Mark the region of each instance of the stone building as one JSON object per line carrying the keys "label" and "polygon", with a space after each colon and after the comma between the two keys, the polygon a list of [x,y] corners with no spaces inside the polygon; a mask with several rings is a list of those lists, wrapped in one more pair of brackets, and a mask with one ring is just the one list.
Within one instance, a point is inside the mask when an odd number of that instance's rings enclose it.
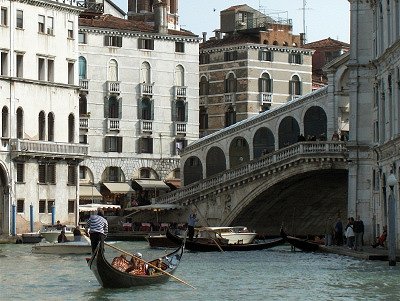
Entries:
{"label": "stone building", "polygon": [[[399,105],[400,87],[400,35],[399,18],[400,6],[398,1],[369,1],[351,0],[351,43],[349,63],[350,123],[350,140],[348,144],[349,154],[349,215],[355,216],[360,214],[372,238],[380,234],[384,225],[388,224],[389,215],[394,214],[397,220],[399,216],[399,187],[398,183],[400,162],[399,148],[400,144],[400,109]],[[391,190],[387,181],[392,172],[398,178],[393,190],[397,204],[395,213],[389,211],[389,205],[388,198]],[[397,249],[399,245],[399,224],[397,221],[396,232]]]}
{"label": "stone building", "polygon": [[0,233],[6,235],[30,231],[30,224],[37,231],[42,224],[49,224],[55,219],[72,224],[76,222],[78,192],[77,179],[77,167],[87,154],[89,146],[78,143],[79,113],[77,104],[78,94],[78,68],[77,59],[78,15],[83,10],[68,1],[61,3],[54,1],[31,0],[33,1],[1,1],[0,6],[1,10],[0,21],[0,103],[2,109],[0,159]]}
{"label": "stone building", "polygon": [[292,34],[292,25],[291,20],[276,20],[246,5],[240,5],[231,7],[221,12],[220,29],[216,31],[216,36],[206,41],[205,35],[200,46],[200,81],[199,85],[200,93],[200,136],[204,136],[270,109],[281,105],[311,91],[312,86],[311,67],[313,50],[301,48],[301,36]]}
{"label": "stone building", "polygon": [[[80,119],[79,134],[80,142],[90,146],[89,157],[80,165],[81,203],[103,197],[108,202],[124,206],[134,198],[139,202],[148,202],[155,196],[169,191],[170,187],[166,183],[172,183],[179,187],[179,153],[188,144],[198,139],[198,68],[199,38],[192,33],[184,30],[170,29],[167,18],[170,7],[159,1],[152,7],[147,5],[149,1],[129,2],[129,8],[138,7],[138,14],[130,10],[128,20],[108,14],[99,15],[95,18],[83,16],[79,19],[79,76],[81,88],[79,102],[79,113]],[[147,16],[142,20],[138,17],[143,14]]]}

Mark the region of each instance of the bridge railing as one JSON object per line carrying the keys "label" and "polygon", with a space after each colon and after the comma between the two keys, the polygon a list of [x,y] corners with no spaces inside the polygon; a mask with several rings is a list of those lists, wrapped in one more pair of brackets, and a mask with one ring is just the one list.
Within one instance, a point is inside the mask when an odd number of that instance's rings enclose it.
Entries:
{"label": "bridge railing", "polygon": [[230,169],[218,174],[196,182],[159,197],[156,200],[157,203],[174,203],[179,200],[195,195],[204,190],[210,189],[226,182],[234,180],[258,170],[264,169],[271,165],[286,161],[296,156],[303,155],[311,155],[315,154],[317,156],[323,154],[344,154],[345,150],[345,142],[339,141],[315,141],[311,142],[300,142],[274,152],[263,156],[236,168]]}

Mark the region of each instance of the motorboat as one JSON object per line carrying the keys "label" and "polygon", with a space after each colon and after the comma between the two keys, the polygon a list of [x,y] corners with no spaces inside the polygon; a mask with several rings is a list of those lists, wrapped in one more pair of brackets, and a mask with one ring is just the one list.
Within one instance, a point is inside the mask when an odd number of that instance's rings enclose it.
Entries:
{"label": "motorboat", "polygon": [[90,239],[86,236],[79,236],[76,240],[65,242],[60,243],[54,242],[43,241],[32,246],[32,253],[45,254],[57,254],[61,255],[68,254],[91,254],[91,246]]}
{"label": "motorboat", "polygon": [[58,237],[60,234],[62,230],[64,230],[66,236],[69,241],[73,241],[74,239],[73,230],[74,226],[66,226],[64,225],[60,227],[60,225],[44,225],[40,231],[39,232],[42,237],[48,242],[53,243],[53,242],[57,242]]}
{"label": "motorboat", "polygon": [[249,231],[247,227],[241,226],[232,226],[230,227],[207,227],[197,228],[198,237],[206,237],[210,235],[210,233],[215,233],[215,236],[220,238],[227,239],[229,244],[248,244],[252,243],[257,234],[257,233]]}
{"label": "motorboat", "polygon": [[40,232],[26,232],[21,234],[21,241],[19,242],[26,243],[37,243],[41,241],[42,241],[43,237]]}

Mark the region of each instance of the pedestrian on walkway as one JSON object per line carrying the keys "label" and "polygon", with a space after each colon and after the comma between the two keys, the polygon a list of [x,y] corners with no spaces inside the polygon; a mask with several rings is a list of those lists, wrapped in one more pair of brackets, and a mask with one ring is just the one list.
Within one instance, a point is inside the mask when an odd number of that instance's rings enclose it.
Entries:
{"label": "pedestrian on walkway", "polygon": [[328,218],[325,223],[325,246],[331,246],[332,244],[332,240],[334,229],[333,231],[332,219],[330,218]]}
{"label": "pedestrian on walkway", "polygon": [[363,250],[362,245],[363,247],[363,240],[364,228],[364,224],[359,215],[357,215],[356,219],[354,222],[353,229],[355,237],[355,241],[354,250],[358,251],[362,251]]}
{"label": "pedestrian on walkway", "polygon": [[345,232],[347,246],[349,249],[353,249],[354,247],[354,242],[355,238],[353,228],[354,218],[352,217],[351,216],[348,220],[348,224],[346,225]]}
{"label": "pedestrian on walkway", "polygon": [[335,244],[338,246],[342,246],[343,244],[343,225],[341,220],[340,217],[338,217],[335,225],[334,232],[335,232],[334,235]]}

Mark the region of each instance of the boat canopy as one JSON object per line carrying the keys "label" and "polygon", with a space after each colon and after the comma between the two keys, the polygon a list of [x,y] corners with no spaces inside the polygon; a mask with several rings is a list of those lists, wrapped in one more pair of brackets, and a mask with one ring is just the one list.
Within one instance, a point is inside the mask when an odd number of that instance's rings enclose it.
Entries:
{"label": "boat canopy", "polygon": [[97,211],[98,209],[109,210],[114,210],[121,209],[121,206],[119,205],[104,204],[100,204],[92,203],[93,204],[79,205],[79,211],[82,212],[86,212]]}

